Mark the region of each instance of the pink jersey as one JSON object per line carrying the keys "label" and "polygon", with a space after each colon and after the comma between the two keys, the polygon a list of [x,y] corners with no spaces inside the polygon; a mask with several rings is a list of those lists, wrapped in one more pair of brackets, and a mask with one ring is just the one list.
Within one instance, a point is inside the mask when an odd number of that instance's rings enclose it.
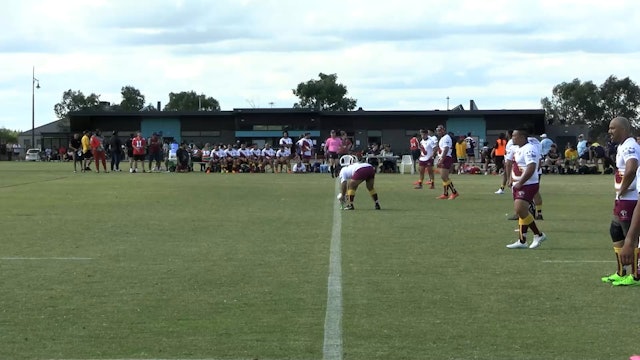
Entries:
{"label": "pink jersey", "polygon": [[333,152],[338,153],[340,150],[342,146],[342,142],[341,138],[337,137],[334,138],[330,137],[326,140],[325,145],[328,152]]}

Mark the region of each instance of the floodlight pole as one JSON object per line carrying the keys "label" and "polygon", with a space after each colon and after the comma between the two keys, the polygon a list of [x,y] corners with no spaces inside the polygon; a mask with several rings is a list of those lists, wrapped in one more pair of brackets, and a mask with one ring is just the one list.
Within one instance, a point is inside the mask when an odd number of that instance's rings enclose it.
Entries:
{"label": "floodlight pole", "polygon": [[35,94],[35,88],[39,89],[40,88],[39,81],[35,76],[35,65],[32,70],[32,141],[31,145],[34,149],[35,147]]}

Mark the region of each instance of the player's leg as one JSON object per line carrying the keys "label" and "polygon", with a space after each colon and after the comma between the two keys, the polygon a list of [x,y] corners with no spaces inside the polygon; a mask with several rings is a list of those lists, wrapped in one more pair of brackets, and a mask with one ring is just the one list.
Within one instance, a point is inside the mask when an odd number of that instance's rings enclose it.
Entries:
{"label": "player's leg", "polygon": [[372,177],[366,179],[366,186],[371,197],[375,204],[375,208],[376,210],[380,210],[379,198],[374,186],[375,180],[375,179],[372,175]]}

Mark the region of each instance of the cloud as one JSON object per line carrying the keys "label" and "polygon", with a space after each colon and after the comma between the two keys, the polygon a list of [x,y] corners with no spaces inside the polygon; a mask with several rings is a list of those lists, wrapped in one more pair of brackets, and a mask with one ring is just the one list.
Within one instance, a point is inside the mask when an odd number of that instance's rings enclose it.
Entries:
{"label": "cloud", "polygon": [[5,4],[0,19],[8,30],[0,34],[0,94],[9,106],[0,117],[0,126],[29,130],[31,122],[31,73],[33,65],[42,87],[36,93],[36,125],[54,121],[53,107],[67,89],[100,94],[103,101],[120,102],[120,87],[128,85],[138,88],[150,103],[168,102],[168,93],[193,90],[218,99],[223,110],[246,106],[251,102],[258,106],[291,107],[296,100],[291,91],[298,83],[317,78],[319,73],[334,73],[364,109],[407,110],[445,108],[447,95],[452,106],[474,99],[480,108],[539,108],[540,97],[549,96],[554,85],[577,78],[600,84],[611,74],[621,78],[640,73],[640,46],[634,24],[640,22],[640,8],[631,0],[604,2],[593,0],[543,0],[532,2],[497,0],[486,2],[471,0],[431,1],[401,0],[387,2],[324,0],[226,0],[154,1],[94,0],[90,2],[79,0],[24,0]]}

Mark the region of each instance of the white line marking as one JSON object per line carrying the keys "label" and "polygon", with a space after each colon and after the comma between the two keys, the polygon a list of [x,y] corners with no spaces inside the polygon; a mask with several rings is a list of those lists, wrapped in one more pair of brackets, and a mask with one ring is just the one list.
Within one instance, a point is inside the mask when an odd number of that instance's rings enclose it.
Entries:
{"label": "white line marking", "polygon": [[544,260],[541,262],[546,263],[611,263],[616,261],[608,260]]}
{"label": "white line marking", "polygon": [[[330,256],[327,303],[324,331],[323,356],[323,360],[343,360],[342,337],[342,313],[343,309],[342,290],[341,251],[341,214],[342,209],[334,204],[332,235],[330,247]],[[336,181],[335,192],[337,196],[339,190],[340,181]]]}
{"label": "white line marking", "polygon": [[1,257],[0,260],[55,260],[76,261],[80,261],[93,260],[93,258],[77,257]]}

